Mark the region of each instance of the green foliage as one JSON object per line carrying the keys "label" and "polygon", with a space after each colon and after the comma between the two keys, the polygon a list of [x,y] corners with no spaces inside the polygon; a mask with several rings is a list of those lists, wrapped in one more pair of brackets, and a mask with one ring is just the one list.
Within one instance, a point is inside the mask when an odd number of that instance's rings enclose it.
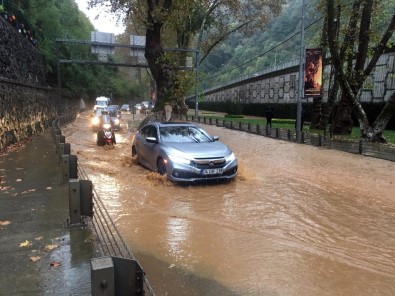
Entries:
{"label": "green foliage", "polygon": [[[210,54],[202,64],[200,70],[206,73],[207,78],[203,83],[208,87],[217,85],[241,77],[246,74],[259,72],[265,68],[273,66],[299,57],[300,43],[300,35],[296,34],[301,30],[301,0],[288,0],[286,5],[284,5],[281,14],[268,23],[265,28],[248,37],[238,33],[231,35],[213,51]],[[316,47],[320,45],[320,33],[322,25],[322,21],[306,28],[306,35],[305,39],[307,47]],[[306,14],[305,25],[311,24],[322,17],[312,4],[316,0],[306,0],[307,13]]]}
{"label": "green foliage", "polygon": [[[10,11],[22,16],[28,20],[29,25],[34,33],[37,40],[37,48],[43,56],[45,70],[46,70],[47,81],[52,87],[57,87],[57,58],[68,57],[75,55],[81,56],[87,58],[92,58],[89,47],[78,45],[72,46],[66,45],[60,46],[58,54],[55,44],[56,38],[67,39],[90,40],[90,35],[94,28],[87,17],[79,10],[77,4],[72,0],[59,0],[55,1],[39,0],[28,0],[11,2],[6,0],[5,3]],[[131,83],[118,69],[95,65],[62,64],[61,69],[62,89],[64,97],[81,97],[92,100],[99,95],[104,95],[122,98],[126,98],[135,93],[137,94],[141,88]]]}

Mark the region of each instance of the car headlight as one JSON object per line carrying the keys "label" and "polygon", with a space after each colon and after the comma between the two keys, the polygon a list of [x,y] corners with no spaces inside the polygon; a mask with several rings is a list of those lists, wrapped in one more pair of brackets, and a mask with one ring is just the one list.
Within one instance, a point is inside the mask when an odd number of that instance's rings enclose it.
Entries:
{"label": "car headlight", "polygon": [[92,124],[94,125],[98,125],[99,123],[99,118],[98,117],[94,117],[92,120]]}
{"label": "car headlight", "polygon": [[236,159],[236,158],[233,152],[227,156],[226,157],[226,162],[230,162]]}
{"label": "car headlight", "polygon": [[186,158],[180,155],[172,154],[170,154],[168,155],[170,160],[174,163],[183,164],[189,165],[190,163],[190,159],[188,158]]}
{"label": "car headlight", "polygon": [[119,119],[115,119],[114,122],[117,126],[119,123]]}

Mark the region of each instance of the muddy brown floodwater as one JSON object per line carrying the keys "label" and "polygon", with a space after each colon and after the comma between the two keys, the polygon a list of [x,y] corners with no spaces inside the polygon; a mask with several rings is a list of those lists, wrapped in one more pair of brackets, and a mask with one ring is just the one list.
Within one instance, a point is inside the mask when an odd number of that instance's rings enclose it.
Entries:
{"label": "muddy brown floodwater", "polygon": [[144,269],[156,295],[305,295],[395,295],[395,163],[362,156],[277,140],[219,127],[200,124],[212,135],[219,135],[221,141],[231,146],[240,161],[239,174],[236,180],[228,184],[181,186],[173,184],[139,166],[131,157],[130,142],[134,133],[125,126],[133,115],[122,115],[123,130],[116,133],[117,145],[112,149],[95,146],[95,135],[90,129],[90,113],[86,112],[62,130],[99,194],[128,245]]}

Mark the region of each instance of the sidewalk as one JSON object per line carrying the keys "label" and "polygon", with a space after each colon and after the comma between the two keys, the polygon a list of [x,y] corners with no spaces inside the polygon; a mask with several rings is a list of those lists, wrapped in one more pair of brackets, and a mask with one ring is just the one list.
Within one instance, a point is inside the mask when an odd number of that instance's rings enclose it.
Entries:
{"label": "sidewalk", "polygon": [[56,152],[55,140],[50,129],[17,151],[0,157],[0,295],[91,295],[90,276],[90,259],[95,256],[94,242],[90,230],[79,227],[67,228],[63,225],[68,217],[68,184],[61,185],[62,175],[62,167],[58,163],[58,156]]}

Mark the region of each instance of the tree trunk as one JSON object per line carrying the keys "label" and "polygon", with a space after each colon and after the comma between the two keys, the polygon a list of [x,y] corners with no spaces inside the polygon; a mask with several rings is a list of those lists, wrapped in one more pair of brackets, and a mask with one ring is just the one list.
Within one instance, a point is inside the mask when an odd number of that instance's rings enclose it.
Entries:
{"label": "tree trunk", "polygon": [[163,110],[165,103],[171,100],[171,90],[174,74],[174,70],[167,61],[161,41],[161,32],[165,19],[159,20],[155,18],[155,14],[159,11],[165,11],[171,9],[172,4],[172,0],[165,0],[159,5],[157,1],[151,0],[146,0],[148,9],[148,21],[150,24],[147,28],[146,35],[145,58],[146,58],[151,72],[156,82],[157,88],[157,100],[153,111]]}
{"label": "tree trunk", "polygon": [[347,135],[351,134],[353,126],[353,122],[352,115],[353,109],[351,104],[345,99],[343,95],[338,105],[331,127],[331,132],[334,134],[343,135]]}
{"label": "tree trunk", "polygon": [[387,142],[383,135],[383,132],[388,123],[388,122],[395,113],[395,91],[375,121],[372,127],[365,127],[363,130],[366,138],[371,142],[376,142],[385,143]]}
{"label": "tree trunk", "polygon": [[[364,65],[367,57],[367,53],[368,41],[364,40],[364,34],[369,33],[371,13],[373,1],[369,0],[363,2],[364,6],[362,16],[370,20],[361,20],[359,36],[361,40],[359,40],[359,52],[357,53],[355,66],[351,75],[345,74],[352,72],[344,70],[344,61],[339,50],[337,37],[335,33],[334,26],[335,13],[333,0],[327,0],[327,22],[329,46],[333,65],[336,71],[337,76],[337,80],[342,90],[342,105],[338,107],[347,109],[343,113],[348,113],[347,108],[352,106],[358,120],[362,137],[370,141],[386,141],[382,136],[384,128],[394,111],[393,100],[395,101],[394,94],[372,127],[370,125],[365,112],[357,98],[357,94],[366,78],[370,74],[387,43],[388,43],[395,29],[395,13],[392,19],[380,42],[373,50],[373,56],[367,67],[363,70]],[[358,0],[353,3],[358,4]]]}
{"label": "tree trunk", "polygon": [[318,97],[313,99],[312,113],[311,117],[310,128],[316,129],[320,129],[321,128],[320,124],[322,116],[322,98],[320,97]]}

